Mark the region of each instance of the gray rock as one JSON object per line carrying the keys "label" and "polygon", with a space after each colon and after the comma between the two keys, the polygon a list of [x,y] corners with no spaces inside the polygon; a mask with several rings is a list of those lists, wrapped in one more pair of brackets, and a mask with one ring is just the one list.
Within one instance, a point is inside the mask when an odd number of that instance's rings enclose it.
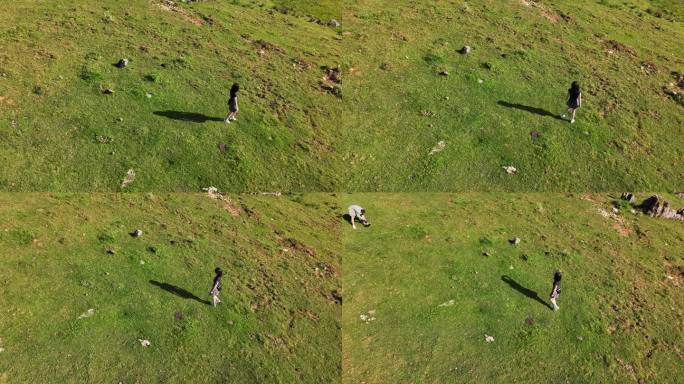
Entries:
{"label": "gray rock", "polygon": [[331,19],[328,24],[330,27],[335,28],[339,28],[341,26],[340,22],[339,22],[335,19]]}
{"label": "gray rock", "polygon": [[633,194],[629,192],[623,192],[621,195],[621,199],[625,200],[631,203],[635,202],[635,198]]}
{"label": "gray rock", "polygon": [[138,237],[142,236],[143,233],[142,230],[139,229],[135,229],[134,231],[129,234],[134,237]]}
{"label": "gray rock", "polygon": [[462,55],[468,54],[472,51],[471,47],[466,45],[467,46],[462,47],[459,51],[459,53],[464,54]]}
{"label": "gray rock", "polygon": [[122,58],[114,65],[119,68],[123,68],[127,66],[129,62],[128,59]]}

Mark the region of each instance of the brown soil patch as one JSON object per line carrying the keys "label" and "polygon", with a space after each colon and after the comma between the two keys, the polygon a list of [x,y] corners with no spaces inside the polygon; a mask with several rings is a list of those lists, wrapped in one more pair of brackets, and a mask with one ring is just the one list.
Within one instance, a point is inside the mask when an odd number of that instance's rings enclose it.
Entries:
{"label": "brown soil patch", "polygon": [[174,1],[165,0],[158,5],[162,10],[179,14],[185,20],[195,25],[200,26],[205,25],[206,21],[194,15],[189,11],[183,8],[178,6]]}
{"label": "brown soil patch", "polygon": [[636,51],[615,40],[606,40],[604,44],[608,54],[621,53],[626,54],[632,56],[636,56]]}
{"label": "brown soil patch", "polygon": [[563,17],[556,12],[543,5],[541,1],[537,0],[521,0],[522,4],[529,7],[536,8],[543,17],[552,22],[555,23],[561,20]]}
{"label": "brown soil patch", "polygon": [[0,104],[4,104],[10,106],[15,106],[16,104],[13,100],[6,96],[0,96]]}
{"label": "brown soil patch", "polygon": [[613,220],[614,222],[612,226],[621,236],[626,237],[632,234],[633,230],[628,227],[626,222],[625,222],[624,218],[615,213],[606,211],[602,208],[598,208],[598,213],[602,216],[609,219]]}

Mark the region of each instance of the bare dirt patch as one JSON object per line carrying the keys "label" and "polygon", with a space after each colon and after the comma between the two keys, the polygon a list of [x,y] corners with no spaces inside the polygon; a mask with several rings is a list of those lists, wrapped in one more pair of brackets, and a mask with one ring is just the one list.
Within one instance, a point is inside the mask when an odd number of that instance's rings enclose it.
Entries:
{"label": "bare dirt patch", "polygon": [[205,20],[194,15],[189,11],[183,8],[178,6],[174,1],[165,0],[157,5],[162,9],[162,10],[179,14],[185,20],[195,25],[200,26],[207,24]]}

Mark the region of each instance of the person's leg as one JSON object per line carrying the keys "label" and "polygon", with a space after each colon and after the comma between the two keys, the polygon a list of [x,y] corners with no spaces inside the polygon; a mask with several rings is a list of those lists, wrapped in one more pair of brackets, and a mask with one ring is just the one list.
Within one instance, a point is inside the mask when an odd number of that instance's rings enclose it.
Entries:
{"label": "person's leg", "polygon": [[577,109],[578,108],[574,108],[573,110],[572,108],[572,112],[571,123],[574,123],[575,121],[575,117]]}
{"label": "person's leg", "polygon": [[212,295],[212,303],[214,307],[216,307],[218,298],[216,295]]}
{"label": "person's leg", "polygon": [[225,121],[226,123],[230,124],[231,118],[230,118],[232,113],[228,112],[230,113],[226,116]]}
{"label": "person's leg", "polygon": [[556,302],[556,298],[551,298],[550,300],[552,304],[552,308],[555,312],[559,308]]}
{"label": "person's leg", "polygon": [[236,117],[237,111],[233,111],[235,112],[231,112],[230,117],[230,118],[232,121],[236,121]]}

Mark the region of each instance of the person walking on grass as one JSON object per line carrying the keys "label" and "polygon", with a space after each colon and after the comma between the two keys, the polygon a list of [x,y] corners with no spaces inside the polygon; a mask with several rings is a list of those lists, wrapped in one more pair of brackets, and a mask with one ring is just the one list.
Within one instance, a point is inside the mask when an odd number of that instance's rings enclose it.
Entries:
{"label": "person walking on grass", "polygon": [[229,124],[232,121],[236,121],[236,115],[239,109],[238,106],[237,94],[240,88],[238,83],[233,83],[233,84],[230,90],[230,94],[228,102],[229,113],[224,121]]}
{"label": "person walking on grass", "polygon": [[365,216],[365,209],[358,205],[350,205],[348,208],[348,212],[353,229],[356,229],[355,222],[357,218],[365,227],[371,226]]}
{"label": "person walking on grass", "polygon": [[556,312],[559,308],[556,302],[561,290],[561,281],[562,275],[560,270],[555,270],[553,277],[553,283],[552,290],[550,296],[550,301],[552,305],[552,309]]}
{"label": "person walking on grass", "polygon": [[[568,90],[567,113],[570,114],[571,118],[570,122],[571,124],[575,122],[576,111],[581,107],[581,89],[579,84],[577,81],[573,81],[570,88]],[[562,118],[567,118],[565,113],[564,115],[563,113]]]}
{"label": "person walking on grass", "polygon": [[213,280],[213,284],[211,289],[209,293],[212,298],[212,303],[215,308],[221,301],[218,296],[222,288],[221,281],[221,277],[223,276],[223,272],[218,266],[215,270],[215,276]]}

